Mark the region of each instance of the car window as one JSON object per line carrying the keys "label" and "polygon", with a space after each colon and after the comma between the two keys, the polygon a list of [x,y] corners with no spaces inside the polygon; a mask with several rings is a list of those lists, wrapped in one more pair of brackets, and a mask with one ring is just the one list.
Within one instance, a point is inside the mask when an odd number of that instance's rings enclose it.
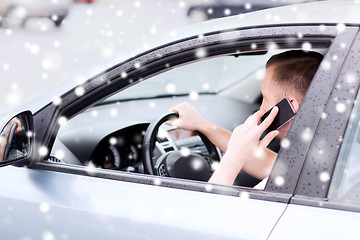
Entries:
{"label": "car window", "polygon": [[[50,155],[50,161],[126,172],[141,173],[146,173],[143,164],[143,139],[149,124],[177,104],[184,102],[190,102],[205,118],[230,131],[245,121],[247,117],[259,109],[261,101],[260,87],[265,71],[265,62],[273,55],[286,50],[280,49],[266,51],[260,51],[250,54],[221,56],[198,61],[178,67],[154,76],[128,88],[112,96],[95,106],[69,120],[60,118],[61,126]],[[207,156],[210,151],[200,137],[196,133],[173,128],[163,124],[160,130],[153,156],[155,161],[170,151],[188,149],[192,152],[205,156],[207,160],[211,161],[211,171],[215,171],[218,161],[213,162]],[[242,172],[234,183],[241,186],[254,186],[261,181]],[[278,151],[281,143],[275,139],[269,146],[274,151]],[[320,53],[325,53],[326,49],[319,49]]]}
{"label": "car window", "polygon": [[[359,159],[360,151],[360,103],[360,95],[358,95],[353,108],[351,115],[342,143],[332,180],[329,190],[328,198],[333,200],[348,201],[353,201],[360,202],[360,163]],[[340,104],[337,110],[340,111],[342,106]]]}
{"label": "car window", "polygon": [[[273,52],[265,53],[257,55],[224,56],[210,59],[183,66],[153,77],[149,81],[145,81],[121,92],[104,101],[125,100],[125,99],[144,98],[153,98],[171,94],[174,95],[189,94],[190,92],[205,93],[216,93],[244,80],[248,76],[257,74],[259,79],[261,80],[264,69],[264,64],[269,57]],[[205,54],[205,50],[199,50],[199,54]]]}

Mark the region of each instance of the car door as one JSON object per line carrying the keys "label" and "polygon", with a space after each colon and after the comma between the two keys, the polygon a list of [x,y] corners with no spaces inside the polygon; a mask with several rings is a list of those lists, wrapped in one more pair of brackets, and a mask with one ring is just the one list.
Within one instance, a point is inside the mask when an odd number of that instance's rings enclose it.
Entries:
{"label": "car door", "polygon": [[296,188],[295,194],[283,215],[271,234],[270,239],[284,239],[288,238],[297,239],[357,239],[359,235],[360,214],[359,209],[359,166],[358,162],[359,144],[359,97],[358,93],[359,85],[359,63],[360,37],[358,33],[356,39],[350,50],[335,84],[334,88],[330,90],[326,106],[321,114],[321,119],[314,134],[308,154]]}
{"label": "car door", "polygon": [[[319,70],[313,81],[311,92],[315,93],[317,85],[322,85],[326,75],[327,87],[331,88],[341,67],[350,45],[346,45],[338,55],[330,70],[327,66],[342,42],[351,43],[358,28],[350,27],[339,33],[335,26],[266,26],[256,28],[227,30],[188,38],[154,49],[109,69],[61,96],[61,103],[50,103],[34,115],[36,145],[32,159],[23,166],[8,166],[0,168],[0,181],[4,183],[0,185],[0,213],[5,218],[1,235],[7,239],[30,238],[58,239],[86,238],[95,239],[104,238],[111,239],[120,238],[129,239],[266,239],[287,207],[291,197],[294,193],[306,154],[310,146],[308,142],[301,143],[296,133],[299,129],[315,129],[316,123],[320,121],[320,116],[307,117],[308,111],[314,111],[310,94],[306,103],[297,116],[289,136],[289,142],[299,141],[299,148],[282,148],[269,180],[264,190],[213,185],[201,182],[160,177],[80,166],[44,162],[48,157],[63,118],[70,119],[91,106],[109,96],[149,77],[179,66],[200,60],[196,49],[205,49],[206,54],[202,58],[256,51],[269,51],[276,45],[281,49],[296,48],[311,45],[315,48],[328,48],[323,67]],[[317,96],[319,108],[326,103],[326,96]]]}

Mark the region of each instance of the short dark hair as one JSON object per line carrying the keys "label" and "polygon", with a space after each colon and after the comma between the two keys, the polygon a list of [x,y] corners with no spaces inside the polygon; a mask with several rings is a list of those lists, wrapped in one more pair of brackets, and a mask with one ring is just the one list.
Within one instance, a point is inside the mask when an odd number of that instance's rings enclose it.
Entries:
{"label": "short dark hair", "polygon": [[295,50],[291,50],[274,55],[268,60],[266,64],[266,69],[273,65],[274,69],[273,75],[275,82],[279,84],[279,86],[283,86],[286,88],[294,90],[304,96],[323,58],[323,55],[317,52],[311,51]]}

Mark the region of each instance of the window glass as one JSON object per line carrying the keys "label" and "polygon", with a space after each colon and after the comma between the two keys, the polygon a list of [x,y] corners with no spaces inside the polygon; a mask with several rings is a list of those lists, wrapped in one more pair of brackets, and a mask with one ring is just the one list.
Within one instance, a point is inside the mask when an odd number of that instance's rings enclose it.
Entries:
{"label": "window glass", "polygon": [[172,95],[176,95],[189,94],[190,92],[205,93],[216,93],[244,80],[255,73],[261,81],[264,70],[264,65],[266,61],[274,52],[266,54],[231,56],[224,56],[201,61],[173,69],[162,74],[157,75],[152,78],[125,90],[115,95],[107,100],[106,101],[122,100],[138,98],[153,98],[171,94]]}
{"label": "window glass", "polygon": [[[285,51],[284,48],[266,51],[260,51],[241,55],[237,54],[210,58],[177,67],[152,77],[130,87],[112,96],[100,103],[70,119],[59,118],[60,128],[50,155],[49,161],[59,163],[80,165],[91,168],[102,168],[110,170],[143,174],[147,172],[144,166],[148,167],[144,162],[144,145],[144,135],[150,123],[169,111],[170,108],[180,103],[189,102],[204,117],[217,125],[230,131],[242,123],[252,114],[259,109],[262,100],[260,91],[260,87],[265,73],[265,64],[272,55]],[[201,137],[195,131],[188,131],[163,124],[159,130],[152,157],[153,165],[159,171],[158,176],[169,176],[166,171],[162,171],[162,161],[173,152],[177,151],[186,158],[189,152],[203,156],[202,165],[209,165],[210,175],[205,175],[209,178],[218,165],[211,158],[211,151]],[[235,181],[236,185],[252,187],[262,180],[242,172]],[[278,139],[269,144],[270,149],[276,152],[281,147]],[[182,165],[185,161],[174,165],[198,169],[199,163],[189,166]],[[325,53],[326,49],[317,49],[320,53]],[[181,157],[173,155],[177,161]],[[197,178],[186,178],[194,180],[200,180]]]}
{"label": "window glass", "polygon": [[360,201],[360,163],[359,159],[360,153],[360,106],[359,102],[360,98],[360,95],[358,95],[353,108],[351,115],[344,137],[336,165],[332,180],[329,191],[328,198],[330,199],[344,201]]}

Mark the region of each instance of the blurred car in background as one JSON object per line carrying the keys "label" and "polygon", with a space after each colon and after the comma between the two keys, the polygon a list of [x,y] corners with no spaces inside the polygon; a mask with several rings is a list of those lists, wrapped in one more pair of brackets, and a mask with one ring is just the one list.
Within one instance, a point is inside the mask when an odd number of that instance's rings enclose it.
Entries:
{"label": "blurred car in background", "polygon": [[56,27],[59,27],[67,15],[71,1],[69,0],[54,1],[48,0],[0,0],[0,14],[1,26],[6,27],[24,27],[26,22],[30,18],[47,18],[51,19],[54,23]]}
{"label": "blurred car in background", "polygon": [[96,0],[74,0],[74,2],[79,3],[92,3]]}
{"label": "blurred car in background", "polygon": [[273,0],[254,0],[250,1],[238,0],[216,0],[209,3],[202,4],[198,4],[190,6],[187,14],[193,22],[198,22],[218,18],[240,14],[254,11],[286,5],[318,1],[316,0],[285,0],[281,1]]}

